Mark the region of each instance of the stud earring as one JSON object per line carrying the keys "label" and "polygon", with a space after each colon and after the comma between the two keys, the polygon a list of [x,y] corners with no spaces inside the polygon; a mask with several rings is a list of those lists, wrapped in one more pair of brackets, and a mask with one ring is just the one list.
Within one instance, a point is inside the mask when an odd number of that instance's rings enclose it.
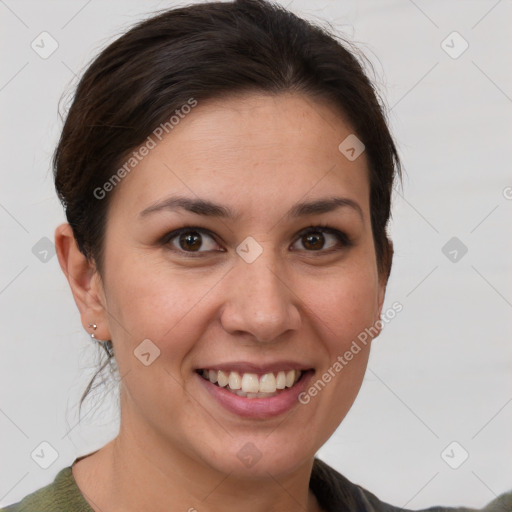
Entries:
{"label": "stud earring", "polygon": [[[100,343],[107,353],[109,358],[112,358],[114,355],[113,348],[111,340],[101,340],[97,338],[96,337],[94,333],[90,333],[91,338],[96,341]],[[93,323],[89,323],[89,328],[91,328],[95,331],[97,329],[97,325]]]}
{"label": "stud earring", "polygon": [[[111,341],[109,340],[101,340],[97,338],[96,337],[94,333],[90,333],[91,338],[101,343],[107,343]],[[91,328],[94,330],[98,329],[97,328],[97,325],[93,323],[90,323],[89,326]]]}
{"label": "stud earring", "polygon": [[[95,330],[97,329],[97,325],[92,323],[91,324],[90,322],[89,327]],[[90,334],[91,338],[95,339],[95,337],[94,333],[92,333]]]}

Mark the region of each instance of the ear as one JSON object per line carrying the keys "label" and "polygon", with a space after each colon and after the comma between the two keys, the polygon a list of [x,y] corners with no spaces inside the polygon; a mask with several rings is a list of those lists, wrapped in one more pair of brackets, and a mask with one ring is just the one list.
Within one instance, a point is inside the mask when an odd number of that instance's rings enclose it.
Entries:
{"label": "ear", "polygon": [[[72,228],[67,222],[58,226],[55,231],[55,246],[60,266],[69,283],[75,302],[79,310],[83,327],[90,334],[94,332],[96,338],[103,340],[111,340],[108,324],[108,317],[102,281],[94,262],[87,259],[79,249],[73,234]],[[88,324],[96,324],[98,329],[94,330]]]}
{"label": "ear", "polygon": [[[377,324],[377,321],[380,320],[386,292],[387,284],[391,270],[394,250],[392,241],[386,237],[387,244],[384,251],[382,268],[383,270],[379,272],[378,284],[377,311],[377,317],[374,323]],[[382,327],[382,323],[380,321],[378,329],[380,335]]]}

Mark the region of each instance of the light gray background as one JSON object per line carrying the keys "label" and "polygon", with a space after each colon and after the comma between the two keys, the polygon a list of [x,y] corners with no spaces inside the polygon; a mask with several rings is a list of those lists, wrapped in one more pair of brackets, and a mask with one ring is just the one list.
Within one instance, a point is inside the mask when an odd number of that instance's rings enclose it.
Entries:
{"label": "light gray background", "polygon": [[[396,194],[391,232],[395,245],[395,257],[385,308],[398,300],[404,307],[374,344],[368,371],[357,401],[337,431],[318,455],[356,483],[363,485],[384,501],[413,509],[438,504],[480,507],[512,486],[512,371],[510,342],[512,302],[510,259],[512,246],[510,186],[512,90],[509,41],[512,13],[511,1],[324,1],[287,0],[290,9],[314,20],[326,19],[358,45],[375,64],[378,84],[390,108],[390,120],[406,168],[405,187]],[[52,239],[55,227],[65,219],[53,189],[50,160],[61,126],[56,109],[62,92],[72,90],[76,76],[94,55],[124,29],[154,11],[177,3],[148,1],[26,1],[0,0],[1,42],[0,106],[2,115],[0,214],[2,237],[0,289],[2,347],[0,421],[0,505],[8,505],[52,480],[58,471],[79,456],[101,447],[118,432],[115,395],[106,395],[100,408],[85,408],[83,422],[78,426],[77,403],[94,369],[96,351],[80,324],[78,313],[55,256],[44,263],[33,254],[32,248],[43,236]],[[47,470],[39,467],[29,455],[44,440],[57,450],[59,457]],[[42,59],[30,46],[41,31],[48,31],[60,46],[48,59]],[[455,440],[470,454],[458,469],[451,469],[440,455]],[[455,30],[470,44],[460,58],[452,59],[440,45]],[[469,248],[466,255],[454,263],[441,252],[443,245],[455,235]],[[457,51],[461,42],[447,40]]]}

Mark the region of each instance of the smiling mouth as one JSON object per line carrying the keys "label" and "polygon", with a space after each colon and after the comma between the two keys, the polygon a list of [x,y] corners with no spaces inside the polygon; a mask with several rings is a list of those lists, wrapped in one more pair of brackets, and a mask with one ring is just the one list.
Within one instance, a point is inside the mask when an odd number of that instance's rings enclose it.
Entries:
{"label": "smiling mouth", "polygon": [[220,370],[204,369],[200,369],[195,371],[203,378],[213,384],[241,397],[248,398],[270,398],[278,395],[297,384],[297,382],[310,370],[293,370],[272,372],[261,375],[254,373],[240,373],[235,371],[227,372]]}

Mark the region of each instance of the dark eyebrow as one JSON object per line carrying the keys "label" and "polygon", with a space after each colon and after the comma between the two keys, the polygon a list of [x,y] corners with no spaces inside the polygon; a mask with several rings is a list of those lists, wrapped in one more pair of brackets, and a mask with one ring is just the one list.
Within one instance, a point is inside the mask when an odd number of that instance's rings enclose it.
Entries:
{"label": "dark eyebrow", "polygon": [[359,215],[364,222],[364,217],[362,209],[358,203],[352,199],[339,197],[332,197],[309,202],[301,202],[293,206],[287,216],[291,218],[309,215],[327,213],[342,207],[348,207],[354,209]]}
{"label": "dark eyebrow", "polygon": [[192,199],[180,196],[171,197],[152,205],[140,212],[139,216],[142,217],[154,212],[165,210],[170,210],[183,209],[199,215],[233,219],[236,217],[235,213],[228,208],[203,199]]}
{"label": "dark eyebrow", "polygon": [[[203,199],[193,199],[182,196],[174,196],[166,199],[152,205],[140,212],[139,216],[143,217],[151,213],[164,210],[170,210],[183,209],[196,214],[206,216],[230,219],[235,219],[237,216],[235,212],[229,208]],[[332,197],[308,202],[301,202],[293,206],[286,216],[290,218],[326,213],[342,207],[348,207],[354,209],[364,222],[364,217],[363,212],[359,204],[352,199],[339,197]]]}

